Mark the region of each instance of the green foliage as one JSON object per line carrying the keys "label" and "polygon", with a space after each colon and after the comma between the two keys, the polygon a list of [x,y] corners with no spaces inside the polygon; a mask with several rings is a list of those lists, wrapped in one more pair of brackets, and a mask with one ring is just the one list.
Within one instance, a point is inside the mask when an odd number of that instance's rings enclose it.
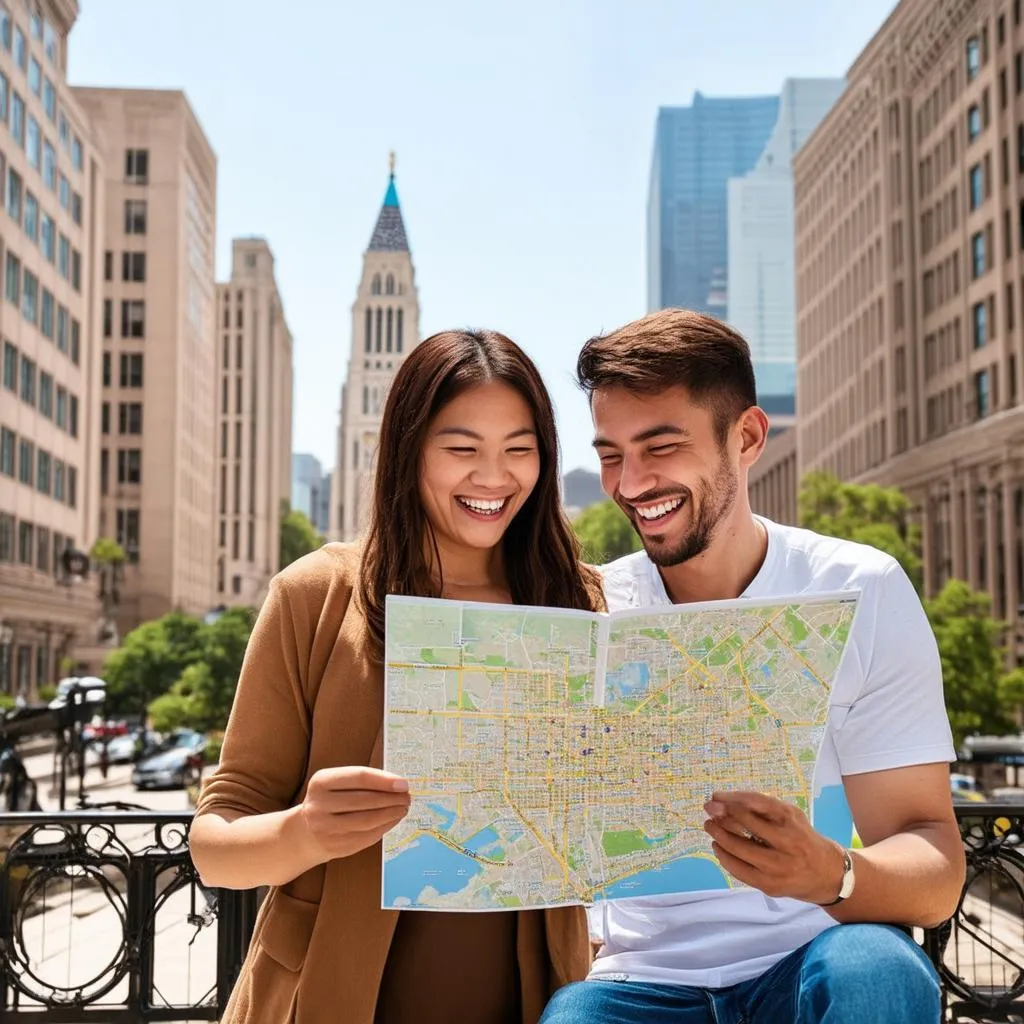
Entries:
{"label": "green foliage", "polygon": [[973,591],[964,581],[950,580],[934,599],[925,600],[925,607],[937,639],[942,665],[947,710],[957,745],[967,736],[974,734],[1000,735],[1018,731],[1012,712],[1024,702],[1024,673],[1019,669],[1006,673],[1003,645],[1004,625],[991,617],[989,595]]}
{"label": "green foliage", "polygon": [[14,697],[7,694],[0,694],[0,715],[16,706],[16,700]]}
{"label": "green foliage", "polygon": [[828,473],[814,472],[806,475],[802,481],[799,496],[799,513],[801,526],[819,533],[870,545],[889,554],[898,561],[920,593],[922,584],[921,537],[919,528],[910,518],[911,502],[899,489],[872,484],[845,483]]}
{"label": "green foliage", "polygon": [[57,695],[57,689],[56,685],[50,684],[43,684],[38,687],[38,698],[40,702],[50,703]]}
{"label": "green foliage", "polygon": [[126,557],[124,550],[116,541],[105,537],[99,537],[94,543],[89,553],[90,560],[96,563],[114,565],[124,564]]}
{"label": "green foliage", "polygon": [[299,558],[321,547],[326,540],[314,527],[305,513],[299,510],[291,509],[286,501],[281,503],[279,568],[283,569]]}
{"label": "green foliage", "polygon": [[142,625],[128,634],[122,646],[108,657],[104,670],[108,685],[108,706],[113,713],[149,713],[158,731],[187,727],[202,731],[223,728],[229,713],[248,638],[255,620],[255,609],[237,607],[228,609],[210,624],[177,612]]}
{"label": "green foliage", "polygon": [[607,500],[588,507],[573,521],[573,526],[583,548],[584,561],[593,564],[603,564],[640,549],[641,542],[627,516],[613,500]]}

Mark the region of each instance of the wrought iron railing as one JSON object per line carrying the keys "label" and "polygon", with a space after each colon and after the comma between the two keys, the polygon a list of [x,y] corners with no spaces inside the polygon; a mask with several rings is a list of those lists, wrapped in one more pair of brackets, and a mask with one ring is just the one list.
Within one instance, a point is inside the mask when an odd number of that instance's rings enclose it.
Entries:
{"label": "wrought iron railing", "polygon": [[[190,860],[187,842],[191,814],[104,810],[61,813],[0,814],[0,1020],[7,1022],[138,1024],[146,1022],[218,1020],[245,956],[256,913],[256,893],[204,889]],[[918,935],[940,972],[950,1022],[1024,1021],[1024,805],[968,804],[956,808],[968,856],[967,882],[955,917],[941,927]]]}
{"label": "wrought iron railing", "polygon": [[191,814],[104,810],[0,815],[0,898],[0,1021],[101,1022],[105,1024],[140,1024],[144,1022],[218,1020],[247,950],[256,911],[255,892],[210,891],[202,886],[189,857],[188,836]]}

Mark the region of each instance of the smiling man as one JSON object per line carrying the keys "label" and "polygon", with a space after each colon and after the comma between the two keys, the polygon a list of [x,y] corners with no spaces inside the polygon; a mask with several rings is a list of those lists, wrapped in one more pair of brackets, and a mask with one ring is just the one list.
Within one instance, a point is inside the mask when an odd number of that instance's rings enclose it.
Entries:
{"label": "smiling man", "polygon": [[[817,831],[795,806],[766,794],[734,792],[708,794],[706,827],[721,867],[745,887],[606,902],[590,912],[599,950],[588,980],[557,992],[544,1017],[545,1024],[667,1022],[686,1024],[928,1024],[939,1021],[939,988],[935,971],[907,933],[894,925],[932,926],[952,914],[964,879],[963,849],[951,805],[947,763],[955,757],[944,706],[940,663],[934,638],[917,595],[898,562],[876,549],[773,523],[751,512],[747,477],[767,441],[768,419],[758,407],[748,345],[732,329],[711,317],[667,309],[588,342],[579,356],[578,379],[590,399],[605,492],[627,513],[645,548],[603,569],[610,610],[744,597],[766,598],[854,589],[861,595],[846,654],[835,681],[815,778]],[[849,851],[854,824],[865,848]]]}

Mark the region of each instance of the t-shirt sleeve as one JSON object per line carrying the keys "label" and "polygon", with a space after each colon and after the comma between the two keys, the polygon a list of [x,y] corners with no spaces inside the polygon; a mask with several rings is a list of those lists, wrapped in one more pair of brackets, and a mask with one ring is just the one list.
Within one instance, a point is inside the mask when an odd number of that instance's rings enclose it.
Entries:
{"label": "t-shirt sleeve", "polygon": [[223,811],[252,815],[287,809],[304,780],[309,744],[309,720],[305,702],[296,628],[285,584],[280,576],[273,580],[249,639],[221,751],[220,764],[204,782],[196,813]]}
{"label": "t-shirt sleeve", "polygon": [[866,668],[864,685],[834,735],[841,771],[845,775],[956,760],[944,698],[941,664],[935,637],[921,602],[903,568],[894,562],[881,576],[875,604],[874,644],[860,653]]}

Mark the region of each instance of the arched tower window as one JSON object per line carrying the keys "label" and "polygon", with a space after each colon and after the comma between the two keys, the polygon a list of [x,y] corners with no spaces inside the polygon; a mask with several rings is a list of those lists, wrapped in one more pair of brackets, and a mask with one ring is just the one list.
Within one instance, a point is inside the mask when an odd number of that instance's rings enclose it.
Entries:
{"label": "arched tower window", "polygon": [[370,410],[369,399],[369,388],[365,385],[363,386],[362,403],[362,411],[364,415],[368,415]]}
{"label": "arched tower window", "polygon": [[365,314],[365,333],[364,348],[366,353],[372,352],[372,311],[367,307]]}
{"label": "arched tower window", "polygon": [[379,354],[382,350],[382,309],[378,307],[376,310],[376,326],[375,349]]}
{"label": "arched tower window", "polygon": [[395,287],[395,280],[393,275],[389,273],[386,279],[385,290],[387,295],[393,295]]}
{"label": "arched tower window", "polygon": [[393,310],[390,306],[387,310],[386,344],[386,351],[390,354],[393,350]]}
{"label": "arched tower window", "polygon": [[403,349],[403,309],[399,307],[397,311],[396,334],[396,344],[395,351],[398,353],[402,353]]}
{"label": "arched tower window", "polygon": [[379,273],[372,278],[371,287],[371,295],[381,295],[381,278]]}

